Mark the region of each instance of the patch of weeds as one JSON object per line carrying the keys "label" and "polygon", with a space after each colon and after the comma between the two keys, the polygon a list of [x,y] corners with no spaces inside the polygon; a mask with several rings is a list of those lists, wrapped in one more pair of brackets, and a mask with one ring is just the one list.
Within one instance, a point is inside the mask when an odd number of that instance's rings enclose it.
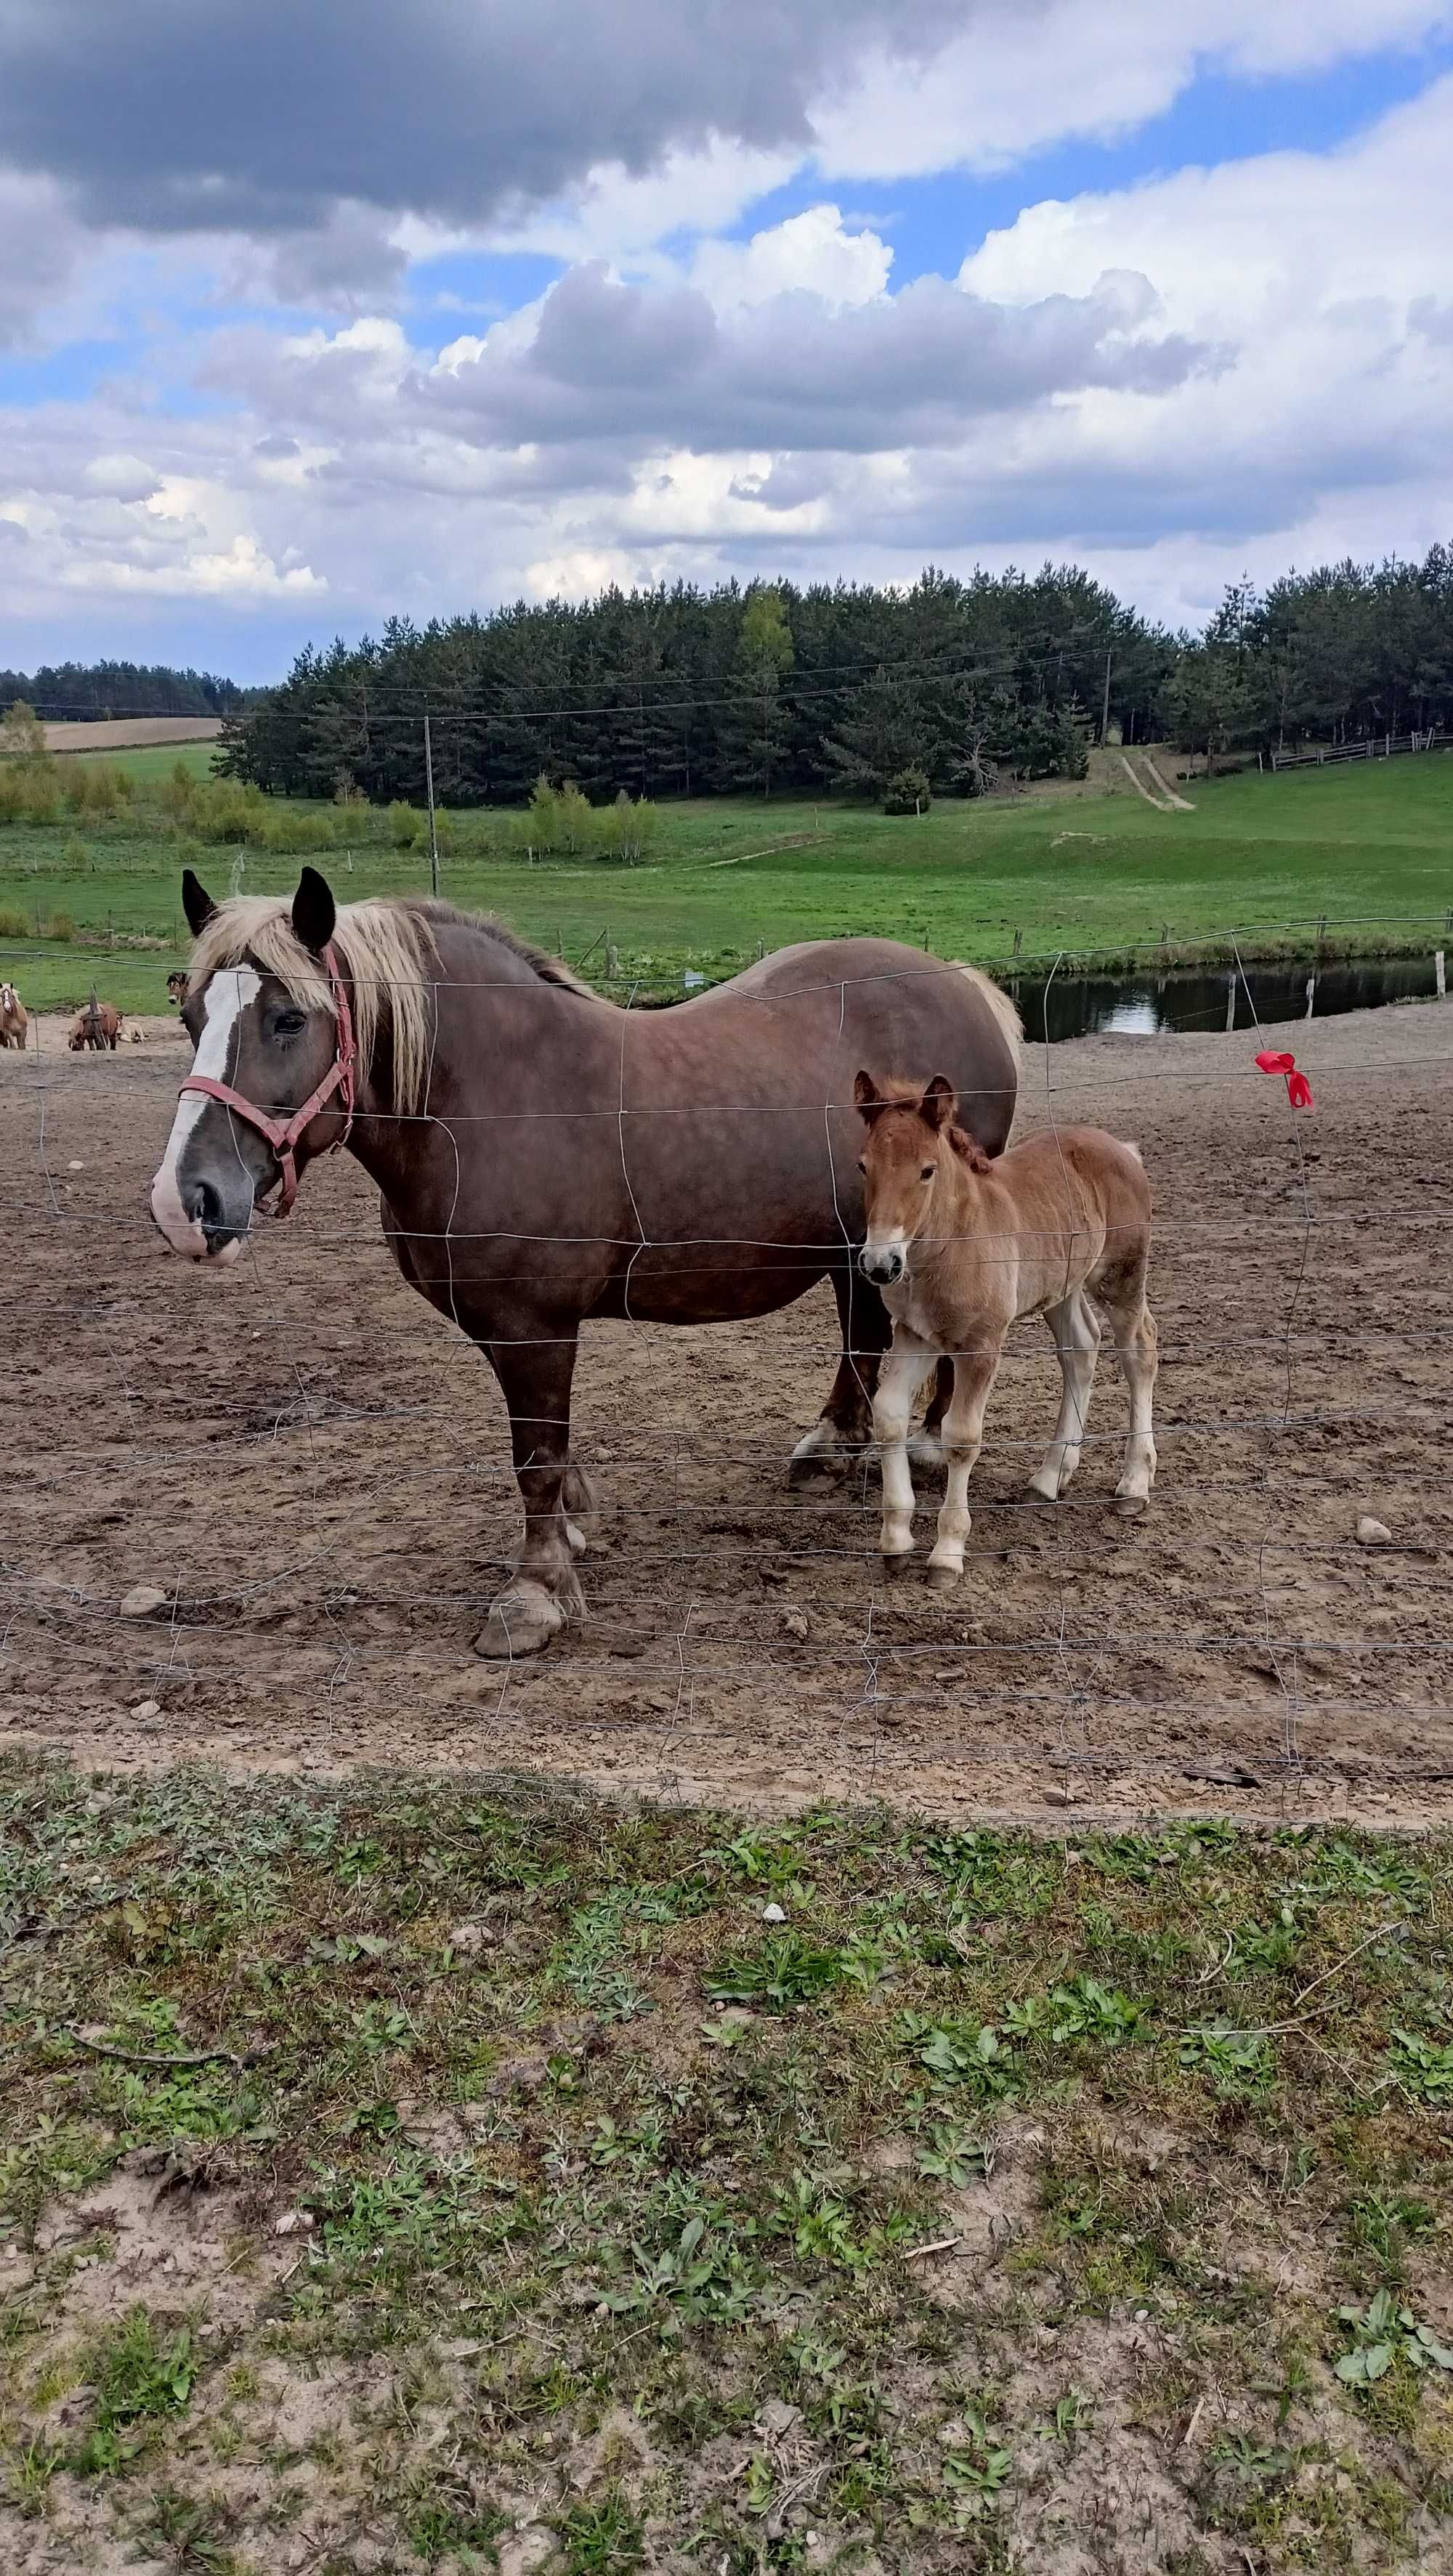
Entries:
{"label": "patch of weeds", "polygon": [[816,2000],[842,1981],[845,1973],[842,1951],[810,1944],[793,1928],[765,1939],[756,1951],[722,1960],[703,1980],[708,1998],[721,2003],[754,2004],[780,2013],[800,2002]]}
{"label": "patch of weeds", "polygon": [[1353,2302],[1338,2308],[1338,2319],[1353,2330],[1353,2344],[1334,2362],[1335,2375],[1347,2385],[1364,2388],[1378,2382],[1399,2359],[1418,2372],[1430,2369],[1453,2373],[1453,2349],[1446,2345],[1406,2307],[1399,2304],[1392,2290],[1380,2290],[1364,2311]]}
{"label": "patch of weeds", "polygon": [[941,2472],[950,2501],[953,2523],[961,2529],[989,2514],[1013,2476],[1013,2455],[992,2429],[982,2411],[968,2402],[960,2407],[960,2417],[970,2437],[969,2443],[944,2450]]}
{"label": "patch of weeds", "polygon": [[115,2156],[114,2143],[86,2124],[42,2114],[36,2118],[28,2136],[8,2145],[0,2155],[0,2228],[18,2227],[29,2233],[45,2202],[55,2194],[84,2191],[107,2171]]}
{"label": "patch of weeds", "polygon": [[1250,2101],[1264,2098],[1274,2084],[1276,2069],[1274,2053],[1266,2033],[1254,2028],[1241,2028],[1222,2018],[1183,2032],[1180,2043],[1180,2064],[1189,2070],[1206,2075],[1218,2095],[1226,2101]]}
{"label": "patch of weeds", "polygon": [[1352,2201],[1348,2211],[1352,2244],[1372,2255],[1388,2280],[1394,2284],[1402,2279],[1409,2242],[1432,2232],[1436,2222],[1432,2208],[1419,2198],[1393,2190],[1382,2193],[1371,2189]]}
{"label": "patch of weeds", "polygon": [[1223,1974],[1233,1980],[1249,1974],[1281,1973],[1297,1964],[1301,1944],[1295,1911],[1289,1903],[1283,1902],[1271,1924],[1264,1930],[1252,1919],[1236,1925],[1232,1950]]}
{"label": "patch of weeds", "polygon": [[462,2576],[470,2576],[498,2565],[494,2544],[500,2532],[510,2527],[510,2517],[490,2507],[481,2508],[467,2492],[450,2493],[448,2479],[430,2480],[435,2490],[427,2500],[401,2517],[402,2528],[414,2551],[431,2568],[447,2557]]}
{"label": "patch of weeds", "polygon": [[967,2020],[933,2020],[912,2011],[902,2016],[901,2041],[939,2088],[965,2087],[984,2100],[1004,2099],[1017,2089],[1019,2059],[995,2025]]}
{"label": "patch of weeds", "polygon": [[1413,2098],[1443,2109],[1453,2106],[1453,2042],[1439,2044],[1396,2028],[1387,2055],[1388,2076]]}
{"label": "patch of weeds", "polygon": [[182,2325],[163,2343],[159,2344],[150,2314],[137,2304],[114,2334],[100,2339],[87,2356],[86,2377],[97,2393],[92,2424],[68,2464],[79,2476],[115,2474],[136,2453],[146,2435],[134,2429],[181,2412],[187,2407],[202,2362],[191,2328]]}
{"label": "patch of weeds", "polygon": [[164,2551],[176,2576],[244,2576],[244,2570],[226,2535],[226,2526],[214,2505],[162,2488],[153,2495],[144,2530],[146,2540],[159,2552]]}
{"label": "patch of weeds", "polygon": [[613,2315],[648,2314],[657,2306],[685,2317],[733,2323],[746,2315],[757,2300],[761,2276],[738,2237],[744,2232],[728,2226],[713,2228],[700,2212],[687,2220],[675,2242],[653,2249],[635,2239],[628,2248],[635,2267],[629,2277],[603,2289],[600,2303]]}
{"label": "patch of weeds", "polygon": [[975,2182],[988,2179],[994,2170],[995,2152],[993,2146],[954,2122],[935,2122],[929,2126],[926,2140],[921,2138],[915,2150],[915,2168],[923,2176],[944,2182],[957,2191],[968,2188]]}
{"label": "patch of weeds", "polygon": [[12,2455],[5,2469],[5,2486],[9,2499],[24,2517],[31,2518],[43,2511],[53,2476],[65,2460],[64,2446],[47,2444],[37,2437]]}
{"label": "patch of weeds", "polygon": [[619,2488],[610,2490],[602,2499],[579,2503],[554,2525],[562,2554],[562,2576],[631,2576],[643,2563],[645,2541],[643,2524]]}
{"label": "patch of weeds", "polygon": [[1082,1975],[1069,1984],[1056,1984],[1051,1997],[1050,2041],[1056,2046],[1083,2038],[1105,2046],[1116,2046],[1139,2033],[1146,2020],[1145,2008],[1092,1976]]}

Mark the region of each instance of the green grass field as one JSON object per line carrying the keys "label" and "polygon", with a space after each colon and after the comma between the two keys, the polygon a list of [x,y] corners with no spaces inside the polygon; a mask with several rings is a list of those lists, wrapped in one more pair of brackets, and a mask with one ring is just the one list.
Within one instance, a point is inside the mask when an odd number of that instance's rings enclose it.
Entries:
{"label": "green grass field", "polygon": [[892,2568],[903,2576],[992,2576],[1071,2565],[1177,2576],[1337,2576],[1445,2567],[1453,2538],[1453,2352],[1447,2341],[1453,1854],[1447,1844],[1287,1829],[1260,1840],[1213,1821],[1055,1841],[826,1810],[767,1825],[705,1814],[622,1812],[513,1780],[228,1783],[185,1771],[108,1782],[20,1753],[0,1763],[0,2563],[38,2569],[144,2563],[182,2575],[626,2575],[666,2566],[732,2576]]}
{"label": "green grass field", "polygon": [[[941,803],[923,820],[890,820],[869,809],[823,804],[700,801],[666,806],[649,863],[632,869],[586,860],[527,865],[509,845],[513,819],[494,812],[451,816],[442,890],[466,907],[487,909],[601,976],[613,948],[624,984],[679,991],[683,970],[729,975],[759,952],[794,940],[872,930],[991,964],[1012,954],[1117,961],[1147,942],[1201,957],[1235,930],[1245,957],[1301,956],[1324,915],[1332,952],[1399,953],[1434,945],[1453,905],[1453,760],[1439,753],[1366,766],[1190,783],[1193,813],[1158,812],[1132,792],[1113,758],[1086,787],[982,804]],[[0,965],[34,1006],[82,1001],[93,980],[125,1010],[160,1007],[165,973],[185,955],[178,903],[180,865],[190,859],[214,892],[282,889],[295,881],[297,858],[198,846],[163,818],[154,791],[178,757],[172,749],[121,755],[141,790],[126,819],[100,826],[0,826]],[[342,896],[428,886],[427,854],[392,849],[381,814],[316,807],[321,835],[353,835],[320,859]],[[182,756],[204,774],[205,745]]]}

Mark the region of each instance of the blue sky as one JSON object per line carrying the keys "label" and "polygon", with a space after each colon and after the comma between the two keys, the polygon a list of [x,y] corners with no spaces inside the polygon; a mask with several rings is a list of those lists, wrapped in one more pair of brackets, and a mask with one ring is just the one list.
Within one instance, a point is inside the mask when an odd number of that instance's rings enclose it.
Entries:
{"label": "blue sky", "polygon": [[1453,236],[1453,8],[1436,0],[1123,1],[1112,19],[1083,0],[701,0],[690,28],[664,0],[535,0],[530,8],[416,0],[406,50],[385,0],[310,0],[300,23],[279,0],[216,0],[207,12],[135,0],[124,25],[98,0],[0,16],[0,223],[12,248],[0,286],[0,665],[108,651],[271,677],[306,639],[620,579],[756,577],[909,579],[927,557],[959,569],[1072,555],[1172,624],[1202,622],[1227,580],[1346,553],[1415,552],[1452,533],[1453,311],[1442,246]]}

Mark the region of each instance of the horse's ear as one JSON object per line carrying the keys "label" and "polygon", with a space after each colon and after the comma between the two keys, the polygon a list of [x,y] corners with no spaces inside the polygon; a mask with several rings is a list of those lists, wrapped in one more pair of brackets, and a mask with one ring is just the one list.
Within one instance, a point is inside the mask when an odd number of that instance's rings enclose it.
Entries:
{"label": "horse's ear", "polygon": [[182,899],[185,916],[193,937],[199,937],[216,912],[217,906],[192,870],[185,868],[182,877]]}
{"label": "horse's ear", "polygon": [[292,904],[291,921],[293,930],[301,945],[312,954],[319,956],[332,938],[336,922],[336,908],[332,891],[321,874],[305,864],[301,871],[299,885]]}
{"label": "horse's ear", "polygon": [[952,1125],[955,1111],[955,1095],[953,1086],[945,1075],[939,1074],[934,1077],[925,1090],[920,1107],[920,1114],[931,1127],[941,1131]]}
{"label": "horse's ear", "polygon": [[854,1081],[854,1101],[859,1113],[869,1126],[888,1104],[880,1096],[873,1078],[866,1070],[859,1070]]}

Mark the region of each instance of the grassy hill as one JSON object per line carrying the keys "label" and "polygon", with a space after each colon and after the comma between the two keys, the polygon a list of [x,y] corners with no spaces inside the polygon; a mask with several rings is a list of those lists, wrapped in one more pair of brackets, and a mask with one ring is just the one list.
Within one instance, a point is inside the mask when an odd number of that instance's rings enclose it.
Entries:
{"label": "grassy hill", "polygon": [[[1147,943],[1207,955],[1234,930],[1246,957],[1306,954],[1324,917],[1328,949],[1388,954],[1433,946],[1453,907],[1453,759],[1438,753],[1365,766],[1182,782],[1192,812],[1160,812],[1133,791],[1115,755],[1099,756],[1088,782],[1002,801],[939,804],[923,819],[889,819],[869,808],[803,802],[699,801],[665,806],[648,864],[629,869],[585,857],[530,865],[517,847],[517,818],[495,811],[451,815],[441,884],[454,901],[497,912],[520,930],[603,975],[612,950],[623,982],[679,990],[682,971],[729,975],[759,952],[795,940],[870,930],[990,964],[1011,954],[1117,961]],[[159,1007],[166,971],[185,956],[177,890],[182,863],[193,863],[216,894],[290,887],[316,818],[320,863],[344,896],[428,886],[427,850],[393,847],[384,816],[368,809],[280,806],[298,845],[288,853],[205,845],[163,811],[159,792],[178,755],[148,750],[122,756],[137,782],[136,804],[114,822],[0,826],[0,966],[38,1006],[82,1000],[94,979],[124,1009]],[[193,773],[205,774],[205,746],[181,755]]]}

